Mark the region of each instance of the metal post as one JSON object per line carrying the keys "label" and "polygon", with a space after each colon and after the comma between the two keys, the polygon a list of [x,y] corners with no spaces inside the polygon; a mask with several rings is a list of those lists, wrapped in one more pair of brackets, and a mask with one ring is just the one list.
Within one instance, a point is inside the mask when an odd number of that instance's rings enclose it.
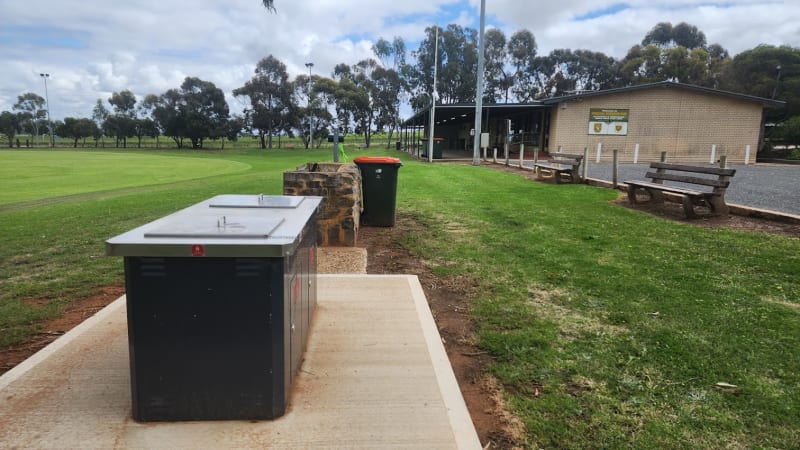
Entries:
{"label": "metal post", "polygon": [[584,147],[583,158],[582,165],[583,163],[583,171],[582,178],[585,180],[588,176],[588,159],[589,153],[588,146]]}
{"label": "metal post", "polygon": [[720,157],[719,164],[720,168],[724,168],[723,169],[727,168],[727,155],[721,155]]}
{"label": "metal post", "polygon": [[715,161],[716,148],[716,144],[712,144],[711,148],[709,164],[713,164]]}
{"label": "metal post", "polygon": [[54,141],[53,128],[51,119],[50,114],[49,97],[47,85],[47,80],[51,75],[48,73],[40,73],[40,75],[44,80],[46,95],[47,114],[48,126],[50,133],[50,147],[54,147]]}
{"label": "metal post", "polygon": [[[308,106],[307,104],[309,115],[309,149],[313,149],[313,118],[311,114],[311,89],[312,85],[311,76],[311,69],[314,65],[313,61],[305,64],[305,66],[309,69],[308,88]],[[338,141],[335,146],[338,152]]]}
{"label": "metal post", "polygon": [[334,121],[333,127],[334,129],[334,134],[333,132],[334,138],[333,161],[338,164],[339,160],[339,136],[338,127]]}
{"label": "metal post", "polygon": [[480,143],[478,138],[482,130],[481,122],[482,108],[482,99],[484,87],[484,42],[485,20],[485,0],[481,0],[478,57],[477,80],[475,106],[475,123],[474,127],[476,135],[473,145],[473,165],[480,165],[479,154],[479,147]]}
{"label": "metal post", "polygon": [[633,163],[636,164],[638,164],[639,152],[640,148],[640,144],[636,143],[638,144],[635,144],[634,155]]}
{"label": "metal post", "polygon": [[745,148],[745,165],[749,165],[750,159],[751,146],[748,143]]}
{"label": "metal post", "polygon": [[524,143],[521,143],[520,146],[519,165],[520,168],[522,169],[524,166]]}
{"label": "metal post", "polygon": [[619,150],[614,148],[612,159],[613,159],[612,163],[613,167],[612,172],[612,184],[615,189],[618,187],[619,163]]}
{"label": "metal post", "polygon": [[667,160],[667,153],[666,151],[662,151],[660,155],[660,162],[666,162]]}
{"label": "metal post", "polygon": [[511,137],[511,120],[507,118],[506,123],[506,132],[507,130],[504,146],[505,165],[509,167],[509,149]]}
{"label": "metal post", "polygon": [[435,106],[437,93],[436,89],[436,85],[438,58],[438,24],[435,27],[435,40],[434,63],[433,83],[431,99],[431,103],[429,127],[428,146],[428,161],[433,162],[434,125],[435,117]]}

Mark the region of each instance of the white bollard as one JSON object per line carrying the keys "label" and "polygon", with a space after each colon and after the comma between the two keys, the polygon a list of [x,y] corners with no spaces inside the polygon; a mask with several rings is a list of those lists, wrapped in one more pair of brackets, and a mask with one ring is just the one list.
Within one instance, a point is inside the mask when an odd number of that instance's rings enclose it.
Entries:
{"label": "white bollard", "polygon": [[711,149],[709,164],[714,164],[715,162],[716,144],[712,144]]}
{"label": "white bollard", "polygon": [[750,145],[746,145],[745,152],[745,160],[744,164],[747,165],[749,165],[750,158],[751,146]]}
{"label": "white bollard", "polygon": [[634,155],[633,163],[636,164],[638,164],[639,152],[640,148],[640,144],[636,143],[638,144],[635,144]]}
{"label": "white bollard", "polygon": [[497,163],[497,147],[494,147],[493,150],[493,162],[496,163]]}
{"label": "white bollard", "polygon": [[596,163],[600,163],[602,147],[602,143],[598,143],[597,147],[596,156]]}
{"label": "white bollard", "polygon": [[524,166],[524,144],[520,144],[519,164],[519,167],[522,169]]}

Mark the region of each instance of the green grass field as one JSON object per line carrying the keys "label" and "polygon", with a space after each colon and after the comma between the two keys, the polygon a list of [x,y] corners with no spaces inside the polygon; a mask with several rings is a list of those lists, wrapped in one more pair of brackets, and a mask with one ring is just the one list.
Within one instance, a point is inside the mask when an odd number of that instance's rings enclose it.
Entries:
{"label": "green grass field", "polygon": [[243,171],[251,169],[247,163],[216,159],[161,155],[111,152],[56,151],[44,157],[40,151],[0,151],[0,187],[0,205],[19,202],[140,186],[150,186]]}
{"label": "green grass field", "polygon": [[[399,174],[398,210],[424,225],[400,242],[441,276],[472,280],[480,288],[472,303],[481,346],[496,359],[490,370],[503,384],[515,413],[528,428],[526,447],[540,448],[794,448],[800,439],[800,239],[725,230],[710,230],[664,220],[612,204],[615,192],[582,185],[550,185],[531,182],[513,174],[469,166],[419,163],[400,153],[405,163]],[[210,172],[188,179],[161,179],[168,174],[152,174],[151,182],[132,185],[115,183],[138,169],[124,164],[108,165],[109,185],[92,185],[82,177],[79,164],[72,165],[77,187],[62,187],[49,202],[4,179],[0,183],[4,198],[0,210],[0,345],[7,347],[34,332],[36,320],[56,313],[61,306],[102,286],[122,283],[122,261],[104,256],[103,240],[218,193],[280,193],[282,172],[305,162],[329,160],[329,151],[127,152],[121,154],[137,156],[127,163],[162,167],[158,161],[186,158],[186,164],[237,168],[228,173]],[[28,163],[3,170],[22,178],[35,163]],[[44,160],[71,153],[43,151],[34,153]],[[348,155],[386,154],[387,150],[348,151]],[[76,153],[76,158],[104,157],[105,153]],[[718,389],[719,382],[738,386],[734,389]]]}

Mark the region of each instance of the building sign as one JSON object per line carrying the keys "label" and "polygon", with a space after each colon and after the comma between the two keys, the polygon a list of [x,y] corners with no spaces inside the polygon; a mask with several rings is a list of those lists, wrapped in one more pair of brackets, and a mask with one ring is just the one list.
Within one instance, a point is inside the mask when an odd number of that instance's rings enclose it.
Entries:
{"label": "building sign", "polygon": [[610,109],[590,108],[590,115],[588,133],[590,135],[627,135],[629,113],[629,109]]}

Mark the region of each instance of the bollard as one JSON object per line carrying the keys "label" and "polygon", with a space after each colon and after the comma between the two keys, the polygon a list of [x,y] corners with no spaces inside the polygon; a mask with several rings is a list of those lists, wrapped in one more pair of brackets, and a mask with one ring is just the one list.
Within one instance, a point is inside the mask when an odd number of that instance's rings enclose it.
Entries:
{"label": "bollard", "polygon": [[596,156],[596,163],[600,163],[602,147],[602,143],[598,143],[597,147]]}
{"label": "bollard", "polygon": [[537,163],[538,163],[538,159],[539,149],[537,146],[534,151],[533,161],[534,165]]}
{"label": "bollard", "polygon": [[615,189],[618,187],[619,163],[619,150],[614,148],[612,159],[612,184]]}
{"label": "bollard", "polygon": [[524,166],[524,144],[520,144],[519,164],[519,167],[522,169]]}
{"label": "bollard", "polygon": [[493,162],[496,163],[497,163],[497,147],[494,147],[493,150]]}
{"label": "bollard", "polygon": [[719,164],[720,168],[724,168],[723,169],[727,168],[727,155],[721,155],[720,157]]}
{"label": "bollard", "polygon": [[583,163],[583,169],[582,178],[585,180],[588,176],[588,158],[589,152],[588,147],[584,147],[583,158],[582,165]]}
{"label": "bollard", "polygon": [[667,160],[667,153],[666,151],[662,151],[660,157],[660,162],[666,162]]}
{"label": "bollard", "polygon": [[711,149],[709,164],[714,164],[715,162],[716,144],[712,144]]}
{"label": "bollard", "polygon": [[638,164],[639,152],[640,148],[640,144],[636,143],[638,144],[635,144],[634,155],[633,163],[636,164]]}
{"label": "bollard", "polygon": [[749,165],[750,158],[751,146],[750,145],[746,145],[745,150],[745,160],[744,164],[747,165]]}

